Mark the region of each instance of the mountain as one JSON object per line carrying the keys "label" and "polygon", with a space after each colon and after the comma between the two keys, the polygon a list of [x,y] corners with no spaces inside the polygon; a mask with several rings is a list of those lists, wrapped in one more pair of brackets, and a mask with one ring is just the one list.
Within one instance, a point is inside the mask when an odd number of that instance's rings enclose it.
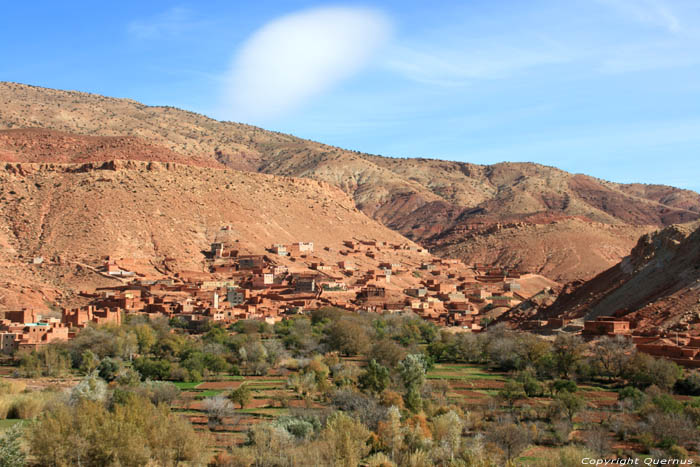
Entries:
{"label": "mountain", "polygon": [[[11,83],[0,83],[0,128],[9,129],[37,128],[98,138],[111,137],[112,144],[134,137],[143,143],[167,150],[176,162],[203,167],[210,166],[323,181],[338,187],[351,197],[358,209],[408,238],[428,246],[438,255],[459,257],[467,262],[486,262],[518,267],[546,275],[557,281],[585,280],[612,266],[628,253],[640,235],[668,225],[700,219],[700,195],[692,191],[657,185],[618,184],[533,163],[508,163],[481,165],[418,158],[398,159],[358,153],[242,124],[217,121],[198,114],[169,107],[150,107],[128,99],[118,99],[72,91],[61,91]],[[19,157],[10,146],[8,153],[4,158]],[[41,160],[42,152],[34,150],[33,160]]]}
{"label": "mountain", "polygon": [[[171,158],[170,150],[133,137],[113,139],[42,130],[22,131],[0,131],[0,155],[7,158],[0,166],[0,309],[27,306],[45,307],[53,303],[69,305],[75,301],[80,290],[113,284],[117,280],[97,274],[106,256],[129,259],[129,270],[148,276],[205,270],[204,253],[213,241],[237,241],[241,251],[260,254],[273,243],[314,242],[322,259],[336,262],[338,246],[347,238],[369,239],[397,244],[412,244],[408,240],[358,211],[350,198],[338,188],[321,181],[237,171],[232,169],[160,161]],[[32,162],[16,162],[23,157]],[[17,150],[25,144],[27,151]]]}
{"label": "mountain", "polygon": [[543,309],[534,319],[545,319],[552,317],[594,319],[599,316],[618,316],[630,320],[642,334],[657,335],[662,331],[700,332],[700,221],[688,224],[670,226],[650,234],[643,235],[629,255],[616,265],[588,281],[576,284],[569,284],[552,305]]}

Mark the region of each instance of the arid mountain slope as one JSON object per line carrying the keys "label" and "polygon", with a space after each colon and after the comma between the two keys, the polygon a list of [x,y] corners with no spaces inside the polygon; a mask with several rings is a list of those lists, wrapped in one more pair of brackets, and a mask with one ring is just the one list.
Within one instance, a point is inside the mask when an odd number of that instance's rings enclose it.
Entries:
{"label": "arid mountain slope", "polygon": [[[700,195],[691,191],[656,185],[621,185],[532,163],[505,163],[488,166],[427,159],[398,159],[367,155],[241,124],[216,121],[203,116],[169,107],[149,107],[128,99],[117,99],[71,91],[60,91],[11,83],[0,83],[0,129],[36,127],[95,136],[133,136],[176,153],[179,163],[190,159],[193,165],[221,164],[235,169],[306,178],[327,182],[341,188],[363,212],[409,238],[430,246],[437,254],[456,254],[469,263],[488,257],[505,264],[545,271],[560,281],[589,278],[614,264],[633,247],[640,233],[674,223],[688,222],[700,218]],[[573,254],[555,258],[548,254],[545,241],[562,237]],[[476,247],[467,231],[477,234],[487,230],[486,249]],[[548,235],[532,237],[542,223]],[[592,241],[597,253],[588,254]],[[505,229],[496,228],[499,223],[512,226]],[[551,218],[566,220],[552,224]]]}
{"label": "arid mountain slope", "polygon": [[585,283],[570,284],[552,305],[541,312],[539,318],[556,317],[593,319],[599,316],[610,315],[624,317],[633,322],[640,331],[655,334],[660,330],[700,332],[700,223],[695,223],[671,226],[651,234],[642,236],[631,253],[618,264]]}
{"label": "arid mountain slope", "polygon": [[[114,160],[102,162],[74,164],[1,163],[0,171],[0,307],[39,305],[110,280],[91,273],[91,267],[101,266],[104,255],[133,258],[142,272],[203,270],[204,252],[213,241],[241,239],[241,249],[260,252],[273,243],[291,243],[297,241],[314,241],[321,250],[324,245],[336,245],[347,236],[400,243],[408,240],[359,212],[350,198],[338,188],[323,182],[170,163]],[[35,257],[43,257],[43,265],[32,264]]]}
{"label": "arid mountain slope", "polygon": [[124,137],[116,136],[86,136],[38,128],[28,129],[0,130],[0,160],[14,162],[47,163],[81,163],[114,160],[115,154],[124,160],[168,162],[215,168],[226,168],[223,164],[206,157],[184,155],[131,136]]}

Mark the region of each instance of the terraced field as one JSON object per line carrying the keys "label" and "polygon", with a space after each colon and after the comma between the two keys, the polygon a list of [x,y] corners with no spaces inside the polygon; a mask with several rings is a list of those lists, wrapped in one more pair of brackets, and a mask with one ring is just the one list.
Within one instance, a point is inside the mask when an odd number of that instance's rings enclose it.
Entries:
{"label": "terraced field", "polygon": [[[198,431],[211,431],[217,448],[222,448],[233,443],[241,443],[245,440],[248,429],[255,424],[289,414],[290,407],[299,407],[306,406],[305,402],[294,392],[286,387],[286,378],[277,376],[248,376],[244,377],[232,377],[228,380],[222,381],[207,381],[199,383],[175,383],[182,391],[179,398],[173,406],[174,410],[186,416]],[[223,423],[212,427],[208,425],[209,420],[205,407],[205,399],[219,395],[227,395],[230,391],[240,387],[244,382],[252,389],[252,397],[242,410],[237,404],[233,416],[224,418]]]}

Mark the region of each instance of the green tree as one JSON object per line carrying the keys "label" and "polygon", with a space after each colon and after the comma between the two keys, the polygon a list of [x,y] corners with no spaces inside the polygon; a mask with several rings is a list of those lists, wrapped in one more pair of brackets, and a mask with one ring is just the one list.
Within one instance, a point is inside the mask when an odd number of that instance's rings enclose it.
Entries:
{"label": "green tree", "polygon": [[557,405],[566,415],[569,421],[573,423],[573,418],[585,405],[585,400],[579,395],[567,391],[563,391],[554,396],[554,400]]}
{"label": "green tree", "polygon": [[114,380],[120,368],[119,362],[109,357],[105,357],[99,364],[97,367],[98,372],[100,377],[106,381],[110,382]]}
{"label": "green tree", "polygon": [[367,390],[376,394],[378,394],[388,387],[389,381],[389,370],[372,359],[368,365],[366,370],[359,378],[359,385],[363,390]]}
{"label": "green tree", "polygon": [[26,465],[26,456],[22,446],[21,438],[23,431],[21,424],[16,424],[6,430],[0,438],[0,467],[22,467]]}
{"label": "green tree", "polygon": [[405,401],[408,408],[415,412],[420,410],[422,406],[421,390],[424,383],[428,365],[425,355],[421,354],[408,354],[406,358],[399,363],[398,367],[399,373],[406,389]]}
{"label": "green tree", "polygon": [[244,382],[237,388],[233,390],[229,393],[228,397],[232,402],[240,405],[242,410],[249,403],[252,397],[252,391],[248,385]]}
{"label": "green tree", "polygon": [[89,374],[93,372],[98,366],[100,362],[99,358],[91,350],[87,349],[81,354],[81,358],[80,371],[84,374]]}
{"label": "green tree", "polygon": [[527,397],[522,384],[512,380],[508,380],[505,384],[503,388],[499,391],[498,395],[499,399],[500,399],[506,403],[510,411],[514,410],[516,402]]}

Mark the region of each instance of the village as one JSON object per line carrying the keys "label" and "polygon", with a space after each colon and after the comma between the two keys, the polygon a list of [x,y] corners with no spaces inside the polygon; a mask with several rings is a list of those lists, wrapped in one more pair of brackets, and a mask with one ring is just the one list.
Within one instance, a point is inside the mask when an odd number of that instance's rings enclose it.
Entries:
{"label": "village", "polygon": [[[78,308],[62,308],[59,317],[28,308],[0,313],[0,351],[7,356],[21,350],[36,350],[52,342],[70,339],[88,325],[120,324],[126,315],[164,316],[181,328],[194,332],[211,322],[226,326],[241,320],[254,320],[273,324],[286,318],[323,307],[335,307],[353,312],[412,313],[454,332],[479,332],[513,308],[550,289],[552,282],[541,276],[518,270],[482,264],[465,265],[459,260],[432,257],[426,249],[410,244],[394,244],[369,240],[347,239],[336,245],[317,247],[311,241],[272,245],[261,252],[238,240],[218,241],[211,244],[204,261],[207,271],[180,271],[165,277],[150,277],[135,270],[137,262],[129,258],[105,257],[98,273],[115,279],[116,285],[81,291],[80,295],[88,304]],[[562,319],[524,323],[530,331],[542,334],[568,327],[588,339],[619,335],[632,339],[638,350],[655,356],[667,358],[687,367],[700,367],[700,338],[684,335],[648,337],[634,334],[634,324],[620,318],[603,316],[577,327]]]}

